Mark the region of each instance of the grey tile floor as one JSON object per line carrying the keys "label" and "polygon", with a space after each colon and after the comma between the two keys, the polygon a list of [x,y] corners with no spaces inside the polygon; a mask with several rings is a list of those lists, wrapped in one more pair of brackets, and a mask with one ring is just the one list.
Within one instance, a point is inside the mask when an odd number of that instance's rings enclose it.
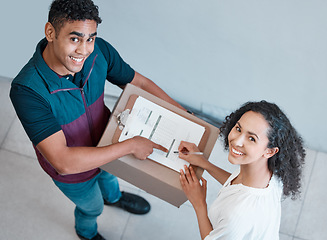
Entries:
{"label": "grey tile floor", "polygon": [[[74,206],[56,187],[51,180],[43,171],[38,164],[31,145],[20,123],[15,114],[8,96],[11,80],[0,76],[0,115],[1,119],[0,128],[0,159],[1,163],[0,172],[0,239],[10,240],[21,239],[32,240],[77,239],[74,230],[74,220],[73,216]],[[195,215],[191,206],[188,202],[177,208],[125,182],[120,180],[121,189],[139,194],[146,198],[153,205],[150,213],[144,216],[136,216],[112,207],[106,207],[98,220],[99,230],[106,239],[119,240],[129,240],[133,239],[152,240],[182,239],[195,240],[200,239]],[[327,168],[327,154],[307,149],[307,153],[302,199],[295,201],[287,199],[282,202],[282,217],[280,231],[280,240],[316,240],[327,239],[327,209],[325,205],[327,198],[327,189],[323,181],[325,172]],[[209,160],[230,171],[235,167],[228,164],[226,154],[222,149],[220,142],[217,143]],[[208,205],[212,202],[221,186],[205,172],[204,176],[208,181]],[[113,99],[107,98],[108,105],[114,105]]]}

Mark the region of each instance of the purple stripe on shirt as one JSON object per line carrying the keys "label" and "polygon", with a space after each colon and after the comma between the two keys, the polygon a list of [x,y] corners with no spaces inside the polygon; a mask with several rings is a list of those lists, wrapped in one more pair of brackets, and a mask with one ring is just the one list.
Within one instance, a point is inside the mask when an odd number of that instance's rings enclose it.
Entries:
{"label": "purple stripe on shirt", "polygon": [[[68,124],[61,126],[66,138],[67,146],[71,147],[82,146],[97,146],[92,143],[92,137],[89,130],[87,117],[85,113],[74,121]],[[38,159],[41,166],[52,178],[60,182],[69,183],[75,183],[84,182],[92,178],[100,172],[98,168],[85,172],[76,174],[62,175],[58,174],[48,161],[41,155],[39,151],[35,148]],[[104,93],[93,104],[88,107],[91,114],[94,126],[93,136],[97,143],[98,143],[104,131],[110,116],[110,111],[104,104]]]}

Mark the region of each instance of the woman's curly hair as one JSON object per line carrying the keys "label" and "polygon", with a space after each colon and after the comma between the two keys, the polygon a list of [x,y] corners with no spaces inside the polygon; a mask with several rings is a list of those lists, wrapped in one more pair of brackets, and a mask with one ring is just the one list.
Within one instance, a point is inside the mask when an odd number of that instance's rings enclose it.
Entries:
{"label": "woman's curly hair", "polygon": [[99,15],[98,6],[95,5],[92,0],[54,0],[51,5],[48,16],[48,21],[52,24],[58,34],[65,22],[70,21],[77,21],[94,20],[99,25],[102,21]]}
{"label": "woman's curly hair", "polygon": [[278,147],[279,151],[275,155],[268,159],[268,167],[271,172],[280,178],[283,184],[283,192],[285,196],[292,196],[292,199],[296,199],[300,193],[302,173],[302,169],[305,157],[305,152],[302,139],[292,125],[287,117],[276,104],[271,103],[264,101],[258,102],[247,102],[240,108],[226,117],[224,122],[220,129],[220,136],[223,140],[225,149],[228,150],[229,146],[228,135],[237,122],[245,112],[252,111],[261,114],[269,124],[270,128],[267,135],[269,142],[267,147],[270,148]]}

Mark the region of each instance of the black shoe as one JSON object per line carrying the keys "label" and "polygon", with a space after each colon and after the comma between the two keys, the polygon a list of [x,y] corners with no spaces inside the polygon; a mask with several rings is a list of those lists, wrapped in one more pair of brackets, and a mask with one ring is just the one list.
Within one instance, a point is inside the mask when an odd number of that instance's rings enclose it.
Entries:
{"label": "black shoe", "polygon": [[110,203],[104,199],[104,204],[106,205],[119,207],[131,213],[138,214],[145,214],[149,212],[150,210],[150,204],[143,198],[134,194],[123,192],[121,197],[118,201],[114,203]]}
{"label": "black shoe", "polygon": [[82,236],[77,233],[76,233],[81,240],[105,240],[105,238],[103,238],[98,232],[97,235],[90,239],[86,238]]}

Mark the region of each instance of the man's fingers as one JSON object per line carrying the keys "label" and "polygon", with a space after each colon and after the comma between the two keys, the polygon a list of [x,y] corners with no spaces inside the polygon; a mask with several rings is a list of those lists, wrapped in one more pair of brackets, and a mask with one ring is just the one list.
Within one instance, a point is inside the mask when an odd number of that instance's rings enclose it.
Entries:
{"label": "man's fingers", "polygon": [[168,149],[164,147],[161,145],[154,143],[153,148],[159,149],[160,150],[164,152],[168,152]]}

